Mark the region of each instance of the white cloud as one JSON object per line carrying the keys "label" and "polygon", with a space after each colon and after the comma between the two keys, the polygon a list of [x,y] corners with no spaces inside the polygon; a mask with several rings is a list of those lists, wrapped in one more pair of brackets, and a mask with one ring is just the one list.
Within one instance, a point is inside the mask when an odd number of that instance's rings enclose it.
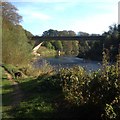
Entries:
{"label": "white cloud", "polygon": [[[87,32],[91,34],[92,33],[102,34],[104,31],[108,31],[109,28],[108,27],[113,24],[118,22],[118,15],[117,11],[118,12],[116,7],[114,5],[115,9],[113,11],[112,9],[110,13],[104,13],[93,15],[91,13],[91,16],[87,16],[83,18],[75,18],[71,20],[67,20],[63,22],[61,18],[61,23],[60,21],[56,21],[56,23],[52,24],[49,23],[49,21],[44,23],[44,26],[38,25],[41,26],[41,30],[42,32],[39,31],[39,33],[41,33],[45,30],[52,28],[52,29],[63,30],[72,30],[76,32],[83,31],[83,32]],[[36,21],[41,20],[48,20],[52,19],[51,17],[46,15],[42,13],[38,13],[30,11],[29,13],[30,13],[29,17],[28,18],[24,17],[28,20],[24,20],[24,21],[31,22],[35,21],[36,18]],[[37,33],[37,25],[36,27],[36,35]]]}
{"label": "white cloud", "polygon": [[32,20],[48,20],[52,19],[50,15],[47,14],[42,12],[38,9],[30,6],[25,6],[27,7],[22,7],[24,8],[20,7],[22,8],[18,11],[20,15],[22,15],[24,20],[27,22],[26,20],[29,20],[27,21]]}
{"label": "white cloud", "polygon": [[33,19],[44,20],[48,20],[52,18],[48,15],[41,13],[32,13],[32,15],[31,13],[29,17],[31,17]]}
{"label": "white cloud", "polygon": [[40,22],[45,21],[43,22],[50,20],[51,18],[51,17],[45,14],[41,13],[32,13],[23,17],[23,21],[28,24],[29,23],[34,24],[32,25],[36,24],[36,21],[42,21]]}
{"label": "white cloud", "polygon": [[64,11],[68,9],[72,9],[71,8],[76,6],[78,3],[76,2],[72,3],[74,2],[68,2],[64,3],[60,2],[62,3],[56,3],[53,8],[54,10],[59,11]]}
{"label": "white cloud", "polygon": [[102,12],[97,14],[97,13],[96,11],[96,15],[92,15],[92,14],[91,12],[91,16],[86,16],[85,18],[81,18],[80,20],[80,18],[76,20],[76,19],[74,20],[73,18],[73,22],[71,23],[73,23],[70,28],[76,32],[83,31],[83,32],[94,33],[103,33],[104,31],[108,31],[109,28],[108,27],[113,24],[117,24],[118,22],[118,6],[115,2],[114,4],[110,4],[108,5],[106,4],[102,6],[103,5],[97,6],[101,8],[100,9],[105,11],[104,13]]}
{"label": "white cloud", "polygon": [[91,34],[92,33],[98,33],[100,34],[104,32],[104,31],[108,31],[109,28],[108,27],[113,24],[116,24],[117,22],[117,14],[113,14],[115,15],[113,16],[110,14],[102,14],[104,15],[100,15],[92,16],[83,20],[79,20],[73,21],[74,25],[70,27],[72,28],[71,29],[75,31],[75,32],[84,31],[82,32],[87,32]]}
{"label": "white cloud", "polygon": [[[62,30],[72,30],[76,32],[81,31],[91,33],[103,33],[103,32],[108,30],[108,26],[109,26],[114,23],[117,23],[118,21],[118,13],[117,15],[118,9],[118,0],[97,0],[99,1],[93,0],[89,0],[89,3],[88,0],[65,0],[33,0],[10,0],[8,1],[25,2],[33,2],[36,4],[44,5],[43,6],[38,8],[38,5],[37,7],[33,5],[33,3],[31,5],[25,4],[25,6],[19,6],[20,8],[20,15],[22,15],[25,24],[30,24],[29,28],[32,26],[36,27],[34,33],[35,33],[39,32],[37,31],[38,27],[42,29],[39,30],[43,31],[51,28],[53,29]],[[55,14],[56,14],[55,11],[61,11],[65,13],[64,11],[67,9],[72,9],[72,7],[74,8],[76,4],[80,4],[81,3],[87,3],[84,5],[88,5],[88,14],[89,12],[89,5],[92,5],[96,10],[96,14],[93,10],[94,15],[93,17],[91,12],[91,16],[84,15],[83,18],[81,14],[81,18],[74,18],[74,16],[69,19],[71,20],[67,20],[70,18],[65,17],[68,19],[63,18],[63,19],[59,17],[57,18]],[[54,3],[56,4],[47,4],[48,6],[46,6],[45,7],[46,3]],[[39,22],[39,26],[38,23],[36,26],[36,22]],[[33,30],[33,27],[30,29]],[[98,8],[98,12],[97,14],[97,10]],[[67,13],[66,17],[68,15]],[[38,2],[40,3],[35,3]],[[41,4],[44,3],[45,3],[45,4]],[[87,4],[90,3],[92,4]],[[48,5],[53,5],[51,6]],[[70,16],[71,12],[69,15]],[[103,12],[104,10],[104,14]],[[42,25],[43,23],[43,27]],[[86,8],[87,10],[87,7]],[[52,21],[49,21],[50,20]],[[54,21],[55,20],[57,21]]]}
{"label": "white cloud", "polygon": [[54,8],[55,10],[60,11],[64,11],[65,9],[65,7],[61,5],[56,5]]}

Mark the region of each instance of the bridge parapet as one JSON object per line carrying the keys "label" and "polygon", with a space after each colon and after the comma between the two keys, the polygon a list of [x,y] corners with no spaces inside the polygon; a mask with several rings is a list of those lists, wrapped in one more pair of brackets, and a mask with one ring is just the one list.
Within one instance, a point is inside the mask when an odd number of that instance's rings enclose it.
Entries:
{"label": "bridge parapet", "polygon": [[52,37],[48,36],[34,36],[33,38],[32,36],[32,40],[46,41],[55,40],[61,40],[61,41],[65,40],[63,41],[68,40],[75,40],[79,41],[92,40],[104,40],[105,38],[105,36],[56,36]]}

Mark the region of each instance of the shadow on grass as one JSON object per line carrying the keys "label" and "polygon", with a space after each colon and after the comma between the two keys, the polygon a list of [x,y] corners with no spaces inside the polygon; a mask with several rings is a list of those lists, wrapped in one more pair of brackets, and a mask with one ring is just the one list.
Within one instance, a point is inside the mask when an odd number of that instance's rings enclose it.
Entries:
{"label": "shadow on grass", "polygon": [[14,91],[14,87],[16,86],[12,85],[6,85],[2,87],[2,104],[3,106],[7,106],[11,104],[13,100],[12,98],[13,98],[12,94]]}
{"label": "shadow on grass", "polygon": [[[56,76],[41,76],[36,79],[32,78],[31,79],[17,80],[19,81],[19,85],[21,89],[24,93],[24,98],[18,107],[14,108],[9,112],[7,111],[8,113],[12,114],[13,117],[18,118],[23,118],[30,119],[28,118],[36,119],[51,118],[56,118],[60,119],[65,118],[70,118],[76,119],[78,118],[84,120],[101,120],[100,114],[101,116],[101,110],[99,106],[91,105],[84,105],[79,107],[73,106],[71,106],[68,102],[64,100],[64,96],[60,87],[56,87],[59,83],[58,81],[54,82],[57,78]],[[6,86],[6,89],[10,87],[8,86]]]}

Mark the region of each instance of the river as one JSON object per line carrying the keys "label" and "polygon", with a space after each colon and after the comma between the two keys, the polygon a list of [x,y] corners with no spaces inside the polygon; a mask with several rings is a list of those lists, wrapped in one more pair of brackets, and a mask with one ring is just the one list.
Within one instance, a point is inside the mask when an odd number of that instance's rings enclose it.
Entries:
{"label": "river", "polygon": [[94,71],[99,69],[100,67],[101,69],[101,62],[89,60],[86,60],[82,58],[80,58],[73,56],[60,56],[58,57],[54,57],[44,58],[40,58],[34,63],[34,67],[38,68],[43,67],[43,66],[46,62],[53,66],[56,70],[59,70],[60,68],[71,67],[76,66],[80,66],[84,67],[87,71]]}

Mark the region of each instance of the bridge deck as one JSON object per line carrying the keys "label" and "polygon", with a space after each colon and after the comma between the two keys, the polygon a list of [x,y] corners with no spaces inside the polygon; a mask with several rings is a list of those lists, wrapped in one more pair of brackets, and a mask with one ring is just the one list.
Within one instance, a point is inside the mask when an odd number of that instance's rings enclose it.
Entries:
{"label": "bridge deck", "polygon": [[46,36],[35,36],[31,38],[33,39],[32,40],[46,41],[55,40],[62,40],[60,41],[67,40],[75,40],[79,41],[86,40],[103,40],[106,38],[103,36],[56,36],[52,37]]}

